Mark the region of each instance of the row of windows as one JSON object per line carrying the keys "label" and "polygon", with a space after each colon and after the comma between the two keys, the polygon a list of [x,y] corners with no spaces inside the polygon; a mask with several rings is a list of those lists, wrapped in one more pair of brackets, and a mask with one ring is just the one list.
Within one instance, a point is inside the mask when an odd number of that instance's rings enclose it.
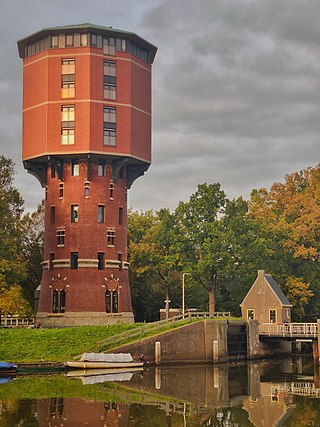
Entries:
{"label": "row of windows", "polygon": [[[66,309],[66,290],[54,290],[52,294],[52,313],[65,313]],[[107,290],[105,293],[105,307],[106,313],[118,313],[118,291],[114,290],[114,291]]]}
{"label": "row of windows", "polygon": [[[85,198],[89,198],[90,196],[90,182],[86,181],[84,184],[84,196]],[[112,181],[109,186],[109,196],[110,200],[113,200],[114,198],[114,184]],[[62,199],[63,199],[64,195],[64,185],[61,181],[59,184],[59,198]],[[47,199],[47,191],[46,193],[46,201]],[[72,176],[76,176],[78,175],[74,175]]]}
{"label": "row of windows", "polygon": [[117,51],[126,51],[131,53],[146,62],[149,62],[149,51],[126,39],[115,37],[104,37],[98,34],[92,33],[86,33],[82,34],[78,33],[72,34],[62,34],[50,36],[50,35],[42,39],[27,45],[25,49],[25,56],[27,57],[50,48],[58,48],[90,46],[99,48],[103,48],[103,53],[107,55],[115,55]]}
{"label": "row of windows", "polygon": [[[57,242],[57,246],[59,247],[63,247],[65,244],[66,235],[64,227],[58,227],[56,231]],[[115,245],[116,234],[115,229],[110,227],[110,228],[107,229],[107,246],[110,247],[114,247]]]}
{"label": "row of windows", "polygon": [[[98,176],[106,176],[106,162],[103,160],[98,160],[97,173]],[[71,176],[79,176],[80,172],[79,161],[74,159],[71,163]],[[56,176],[56,171],[54,166],[52,164],[51,169],[51,178],[55,178]],[[113,182],[110,182],[110,197],[113,198],[113,194],[114,184]],[[112,190],[112,194],[111,196],[111,192]]]}
{"label": "row of windows", "polygon": [[[61,145],[73,145],[75,142],[75,105],[63,105],[61,108]],[[103,112],[103,145],[114,146],[116,145],[116,108],[112,107],[106,107],[105,105]]]}
{"label": "row of windows", "polygon": [[[75,204],[72,204],[70,210],[70,220],[73,224],[79,222],[79,205]],[[97,214],[97,222],[101,224],[101,223],[105,223],[105,205],[98,205]],[[54,226],[56,219],[56,210],[55,206],[51,206],[50,209],[50,224]],[[124,217],[123,208],[119,206],[118,211],[118,219],[119,225],[123,225],[123,215]]]}
{"label": "row of windows", "polygon": [[[78,269],[78,252],[71,252],[70,257],[70,269],[74,270]],[[105,253],[103,252],[99,252],[97,253],[98,265],[98,270],[104,270],[105,268]],[[54,253],[50,253],[49,262],[49,270],[53,271],[53,262],[55,259],[55,255]],[[119,261],[118,268],[120,270],[122,270],[122,254],[118,252],[118,263]]]}

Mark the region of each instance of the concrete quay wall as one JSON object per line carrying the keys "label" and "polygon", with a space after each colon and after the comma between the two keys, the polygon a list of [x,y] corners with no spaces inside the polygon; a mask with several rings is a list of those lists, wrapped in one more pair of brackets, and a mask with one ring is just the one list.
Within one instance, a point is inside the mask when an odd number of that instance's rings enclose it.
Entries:
{"label": "concrete quay wall", "polygon": [[[276,346],[259,342],[258,327],[254,322],[247,323],[246,321],[214,320],[207,319],[202,321],[183,326],[133,343],[118,347],[112,352],[130,352],[136,360],[142,353],[146,361],[152,364],[191,363],[214,363],[227,362],[236,360],[255,359],[282,354],[285,352],[290,353],[291,349],[285,347],[285,343],[280,343]],[[229,354],[228,349],[228,339],[232,339],[228,334],[228,329],[235,325],[246,326],[247,354]]]}

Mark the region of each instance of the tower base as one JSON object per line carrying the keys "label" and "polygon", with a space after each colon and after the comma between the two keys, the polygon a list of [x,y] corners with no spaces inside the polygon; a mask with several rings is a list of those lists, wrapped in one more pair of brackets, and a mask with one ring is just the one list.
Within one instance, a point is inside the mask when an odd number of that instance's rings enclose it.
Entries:
{"label": "tower base", "polygon": [[40,323],[41,327],[48,328],[68,327],[85,326],[98,326],[109,325],[119,323],[134,323],[134,317],[132,312],[115,313],[109,314],[102,312],[71,312],[55,314],[51,313],[39,312],[36,315],[36,321]]}

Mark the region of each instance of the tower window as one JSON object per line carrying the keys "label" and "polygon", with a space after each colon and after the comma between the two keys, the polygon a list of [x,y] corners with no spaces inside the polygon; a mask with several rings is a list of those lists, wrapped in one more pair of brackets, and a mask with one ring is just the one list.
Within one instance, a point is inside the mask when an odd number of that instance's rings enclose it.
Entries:
{"label": "tower window", "polygon": [[105,174],[105,163],[102,159],[102,161],[99,160],[98,165],[98,176],[104,176]]}
{"label": "tower window", "polygon": [[53,291],[52,300],[52,312],[54,313],[58,313],[59,309],[58,302],[58,291],[56,290]]}
{"label": "tower window", "polygon": [[79,218],[78,211],[79,213],[79,206],[77,205],[71,205],[71,222],[75,223],[78,222]]}
{"label": "tower window", "polygon": [[73,59],[62,59],[62,74],[61,79],[62,95],[61,93],[62,98],[73,98],[75,95],[75,60]]}
{"label": "tower window", "polygon": [[77,269],[78,269],[78,252],[71,252],[70,261],[70,268],[74,270]]}
{"label": "tower window", "polygon": [[89,198],[90,192],[90,184],[89,182],[85,182],[84,185],[84,194],[85,198]]}
{"label": "tower window", "polygon": [[123,257],[122,259],[122,253],[118,253],[119,268],[120,272],[122,269],[122,261]]}
{"label": "tower window", "polygon": [[112,99],[112,100],[116,99],[116,87],[115,83],[106,83],[105,81],[104,86],[104,98],[107,99]]}
{"label": "tower window", "polygon": [[65,290],[61,290],[60,293],[59,309],[60,313],[65,313],[66,297],[66,292]]}
{"label": "tower window", "polygon": [[105,206],[103,205],[98,205],[98,223],[104,223],[105,221]]}
{"label": "tower window", "polygon": [[110,124],[106,123],[104,127],[104,145],[113,146],[117,145],[116,144],[116,130],[109,127],[107,126]]}
{"label": "tower window", "polygon": [[115,244],[115,230],[110,228],[110,229],[107,230],[107,244],[109,247],[113,247]]}
{"label": "tower window", "polygon": [[104,37],[103,40],[103,53],[107,55],[115,55],[116,48],[115,47],[115,39],[112,37]]}
{"label": "tower window", "polygon": [[72,161],[72,172],[71,170],[72,176],[79,176],[79,162],[77,161]]}
{"label": "tower window", "polygon": [[119,225],[123,225],[123,208],[121,207],[119,207]]}
{"label": "tower window", "polygon": [[63,183],[59,183],[59,198],[62,199],[64,195],[64,185]]}
{"label": "tower window", "polygon": [[49,270],[52,271],[53,269],[53,262],[55,258],[55,254],[54,253],[50,253],[49,258]]}
{"label": "tower window", "polygon": [[65,240],[65,229],[63,228],[58,228],[57,231],[57,246],[64,246]]}
{"label": "tower window", "polygon": [[62,106],[61,109],[61,144],[63,145],[67,145],[74,144],[75,124],[75,109],[74,105],[70,105],[66,106]]}
{"label": "tower window", "polygon": [[65,313],[66,299],[66,292],[65,290],[57,291],[59,290],[54,290],[52,294],[52,313]]}
{"label": "tower window", "polygon": [[116,77],[116,62],[112,61],[104,61],[104,76],[109,76]]}
{"label": "tower window", "polygon": [[109,290],[107,290],[105,294],[106,311],[106,313],[111,313],[111,291]]}
{"label": "tower window", "polygon": [[116,108],[112,107],[104,107],[104,122],[107,123],[111,123],[115,124],[116,122]]}
{"label": "tower window", "polygon": [[116,290],[112,292],[112,312],[114,313],[118,313],[118,293]]}
{"label": "tower window", "polygon": [[105,254],[103,252],[99,252],[98,255],[98,270],[104,270],[104,260]]}
{"label": "tower window", "polygon": [[111,180],[109,187],[109,196],[112,201],[114,197],[114,184]]}
{"label": "tower window", "polygon": [[55,224],[55,206],[51,206],[50,209],[50,223],[51,225]]}

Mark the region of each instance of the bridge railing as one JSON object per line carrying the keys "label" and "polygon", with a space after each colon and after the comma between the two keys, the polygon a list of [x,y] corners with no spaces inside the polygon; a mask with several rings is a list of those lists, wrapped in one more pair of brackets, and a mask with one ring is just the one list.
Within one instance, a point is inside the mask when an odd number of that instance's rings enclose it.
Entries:
{"label": "bridge railing", "polygon": [[317,323],[287,323],[283,324],[269,323],[265,324],[259,324],[259,335],[275,336],[292,337],[302,337],[306,338],[310,337],[310,338],[318,336],[318,332]]}
{"label": "bridge railing", "polygon": [[1,315],[0,318],[0,327],[9,328],[24,328],[33,327],[35,322],[34,318],[23,317],[15,316],[7,316]]}

